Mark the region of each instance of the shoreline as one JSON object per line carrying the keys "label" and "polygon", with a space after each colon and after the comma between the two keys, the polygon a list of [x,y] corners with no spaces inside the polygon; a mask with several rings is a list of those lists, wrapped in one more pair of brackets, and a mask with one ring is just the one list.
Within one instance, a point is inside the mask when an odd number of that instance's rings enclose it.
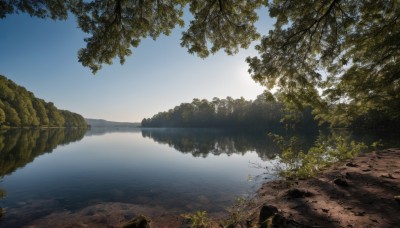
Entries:
{"label": "shoreline", "polygon": [[256,209],[252,210],[249,218],[253,223],[265,226],[270,225],[289,227],[394,227],[400,224],[400,202],[396,196],[400,196],[400,148],[395,148],[362,154],[357,157],[333,165],[312,178],[298,181],[286,180],[273,181],[264,183],[258,192]]}
{"label": "shoreline", "polygon": [[[264,182],[257,192],[255,197],[242,206],[236,215],[232,213],[215,213],[207,214],[208,227],[329,227],[396,227],[400,222],[400,200],[395,196],[400,196],[400,148],[362,154],[355,158],[334,164],[314,177],[303,180],[278,180]],[[190,221],[177,211],[169,211],[159,207],[113,202],[104,202],[74,211],[58,211],[32,221],[27,227],[126,227],[171,227],[186,228],[192,226]],[[144,215],[146,219],[144,226],[136,226],[131,223]],[[36,210],[34,207],[29,210]],[[125,226],[129,224],[134,226]]]}
{"label": "shoreline", "polygon": [[[396,227],[400,222],[400,199],[395,196],[400,196],[400,148],[392,148],[363,154],[351,159],[336,163],[321,172],[314,177],[302,180],[277,180],[264,182],[258,190],[256,195],[242,212],[240,223],[235,224],[229,222],[228,214],[220,217],[211,217],[207,227],[289,227],[324,227],[328,228],[345,227]],[[158,227],[190,227],[190,221],[186,221],[182,216],[168,216],[163,218],[153,218],[149,224],[151,228]]]}

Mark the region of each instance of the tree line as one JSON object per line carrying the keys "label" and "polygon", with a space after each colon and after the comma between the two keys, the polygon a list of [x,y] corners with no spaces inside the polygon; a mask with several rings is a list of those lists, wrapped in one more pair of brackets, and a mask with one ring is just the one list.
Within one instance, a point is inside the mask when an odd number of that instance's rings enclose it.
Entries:
{"label": "tree line", "polygon": [[[246,59],[251,77],[269,90],[278,91],[281,96],[280,102],[296,108],[311,107],[316,118],[333,126],[349,127],[353,123],[369,124],[375,122],[375,126],[382,127],[381,122],[387,126],[400,126],[400,80],[399,76],[400,44],[400,4],[398,0],[353,1],[333,0],[320,1],[316,0],[301,1],[289,0],[276,0],[272,1],[260,0],[249,1],[241,0],[167,0],[130,1],[80,0],[54,1],[0,1],[0,20],[12,14],[25,13],[35,17],[64,20],[71,16],[75,17],[79,28],[89,36],[84,39],[86,46],[78,51],[78,58],[82,65],[90,68],[94,73],[101,69],[103,64],[112,64],[118,57],[122,65],[126,57],[132,54],[132,49],[138,47],[142,39],[150,37],[155,40],[162,34],[169,35],[175,27],[185,25],[184,14],[191,13],[190,20],[182,34],[181,46],[187,49],[189,53],[204,58],[221,50],[230,55],[237,53],[240,48],[248,48],[253,41],[260,42],[255,47],[258,55]],[[265,10],[269,12],[269,17],[275,20],[273,28],[264,34],[260,34],[254,24],[260,19],[258,14]]]}
{"label": "tree line", "polygon": [[[158,113],[150,118],[144,118],[141,123],[141,127],[170,127],[193,128],[258,128],[263,130],[270,129],[282,128],[295,125],[299,128],[317,128],[317,123],[314,119],[309,109],[299,112],[295,115],[285,108],[283,104],[276,101],[272,98],[268,100],[265,94],[260,94],[254,101],[250,100],[246,100],[242,97],[238,99],[234,99],[228,96],[226,99],[213,98],[210,102],[206,99],[195,99],[190,103],[183,103],[167,111]],[[296,118],[291,117],[296,116]]]}
{"label": "tree line", "polygon": [[6,78],[5,76],[0,75],[0,127],[79,127],[87,127],[86,121],[81,115],[65,110],[60,110],[51,102],[47,102],[41,99],[35,97],[33,93],[18,85],[11,80]]}
{"label": "tree line", "polygon": [[309,107],[298,109],[288,106],[289,102],[280,102],[284,99],[284,94],[279,94],[272,95],[268,92],[264,92],[254,100],[246,100],[242,97],[238,99],[234,99],[228,96],[224,99],[214,98],[210,101],[206,99],[201,100],[196,98],[190,103],[183,103],[167,111],[160,112],[149,118],[144,118],[141,123],[142,127],[198,128],[257,128],[261,130],[294,129],[304,130],[309,129],[314,130],[328,127],[335,128],[344,128],[356,130],[383,129],[397,132],[400,126],[400,121],[396,120],[391,116],[386,113],[376,110],[370,110],[364,113],[360,113],[351,119],[347,120],[345,125],[335,119],[345,119],[344,115],[332,115],[327,125],[327,119],[321,120],[320,113]]}

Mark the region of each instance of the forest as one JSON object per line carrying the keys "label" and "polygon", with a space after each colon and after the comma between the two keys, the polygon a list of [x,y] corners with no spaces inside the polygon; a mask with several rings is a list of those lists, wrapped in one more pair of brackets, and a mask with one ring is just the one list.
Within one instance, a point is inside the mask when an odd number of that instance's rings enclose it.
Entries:
{"label": "forest", "polygon": [[183,103],[167,111],[160,112],[149,118],[144,118],[141,123],[141,127],[148,127],[197,128],[247,128],[265,130],[280,130],[285,129],[306,130],[314,130],[328,128],[345,128],[355,130],[373,130],[398,131],[400,126],[399,121],[395,120],[386,113],[375,110],[370,110],[351,119],[346,121],[346,125],[337,122],[334,117],[322,120],[318,115],[311,107],[307,107],[300,109],[289,107],[288,103],[279,101],[283,94],[277,94],[271,96],[267,91],[262,94],[258,95],[255,100],[247,100],[242,97],[238,99],[234,99],[228,96],[224,99],[214,98],[210,101],[206,99],[201,99],[196,98],[190,103]]}
{"label": "forest", "polygon": [[286,109],[284,105],[272,99],[267,99],[266,94],[261,94],[253,101],[242,98],[236,99],[229,97],[225,99],[213,98],[212,102],[205,99],[195,99],[190,103],[183,103],[167,111],[159,113],[150,118],[144,118],[141,123],[141,127],[166,127],[189,128],[259,128],[260,130],[273,129],[281,129],[289,127],[316,129],[319,125],[314,119],[310,110],[298,111],[294,112]]}
{"label": "forest", "polygon": [[0,75],[0,127],[4,128],[5,127],[87,127],[86,121],[81,115],[65,110],[60,110],[51,102],[47,102],[42,99],[36,98],[34,94],[23,87],[20,86],[4,76]]}

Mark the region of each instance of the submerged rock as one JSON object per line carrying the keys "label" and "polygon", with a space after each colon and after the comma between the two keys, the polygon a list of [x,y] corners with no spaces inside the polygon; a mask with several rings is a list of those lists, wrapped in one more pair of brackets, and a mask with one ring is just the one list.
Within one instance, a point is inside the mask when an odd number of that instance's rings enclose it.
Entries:
{"label": "submerged rock", "polygon": [[130,221],[122,227],[125,228],[150,228],[150,220],[144,216],[141,215],[137,217]]}

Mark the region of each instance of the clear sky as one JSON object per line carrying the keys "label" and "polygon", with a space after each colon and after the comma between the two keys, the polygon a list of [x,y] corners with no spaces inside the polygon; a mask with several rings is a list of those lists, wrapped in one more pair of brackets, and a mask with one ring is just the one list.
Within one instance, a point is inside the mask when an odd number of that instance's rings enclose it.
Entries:
{"label": "clear sky", "polygon": [[[139,47],[133,50],[133,54],[127,58],[125,64],[121,66],[118,60],[111,66],[105,65],[96,75],[92,75],[90,68],[85,68],[78,62],[77,51],[85,45],[83,38],[89,36],[78,29],[74,16],[66,21],[57,21],[33,18],[24,14],[10,15],[0,21],[0,74],[5,76],[34,93],[37,97],[53,102],[59,108],[76,112],[87,118],[99,118],[116,121],[140,122],[144,117],[150,117],[160,111],[165,111],[183,102],[191,102],[193,98],[201,98],[211,99],[215,97],[224,98],[228,96],[235,98],[243,97],[247,99],[253,99],[265,89],[254,82],[247,72],[248,66],[244,58],[256,55],[255,49],[241,50],[236,56],[228,56],[222,51],[205,59],[189,54],[186,49],[180,47],[181,28],[176,28],[170,36],[161,36],[155,41],[148,39],[142,41]],[[268,17],[264,16],[257,25],[260,31],[265,34],[272,22]]]}

